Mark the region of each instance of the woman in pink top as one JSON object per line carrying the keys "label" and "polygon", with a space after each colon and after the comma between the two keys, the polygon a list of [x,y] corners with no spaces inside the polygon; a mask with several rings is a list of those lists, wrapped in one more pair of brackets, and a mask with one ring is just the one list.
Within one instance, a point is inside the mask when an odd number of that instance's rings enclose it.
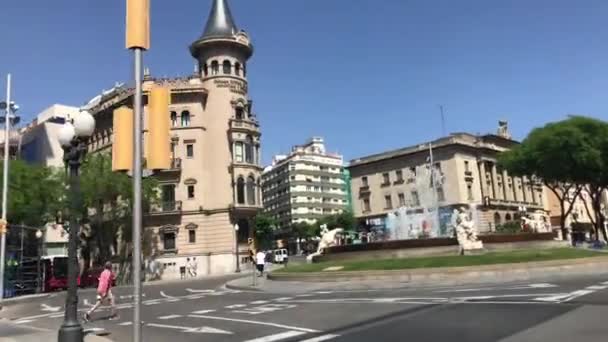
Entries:
{"label": "woman in pink top", "polygon": [[105,263],[104,270],[99,277],[99,281],[97,291],[97,302],[88,312],[84,314],[84,321],[90,321],[90,315],[101,305],[104,300],[108,300],[111,306],[112,314],[110,319],[117,319],[117,315],[115,305],[114,297],[113,297],[111,289],[114,278],[114,276],[111,270],[113,265],[109,261]]}

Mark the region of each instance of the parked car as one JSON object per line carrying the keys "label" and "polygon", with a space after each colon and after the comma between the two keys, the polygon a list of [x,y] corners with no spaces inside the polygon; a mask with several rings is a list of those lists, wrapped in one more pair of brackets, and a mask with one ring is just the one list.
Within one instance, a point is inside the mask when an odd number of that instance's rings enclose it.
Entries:
{"label": "parked car", "polygon": [[288,258],[289,258],[287,249],[278,249],[273,251],[274,257],[274,263],[285,264],[288,262]]}

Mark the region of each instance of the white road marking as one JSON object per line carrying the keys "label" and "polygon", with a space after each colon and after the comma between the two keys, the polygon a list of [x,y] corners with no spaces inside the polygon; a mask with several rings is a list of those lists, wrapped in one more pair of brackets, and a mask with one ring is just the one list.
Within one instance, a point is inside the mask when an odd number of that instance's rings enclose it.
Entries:
{"label": "white road marking", "polygon": [[61,306],[53,307],[46,304],[41,304],[41,311],[55,312],[59,312],[57,311],[61,310]]}
{"label": "white road marking", "polygon": [[533,289],[539,289],[557,287],[557,285],[546,283],[540,283],[538,284],[534,284],[524,285],[509,287],[491,287],[471,288],[451,290],[452,289],[436,291],[434,292],[438,293],[446,293],[469,292],[483,291],[502,290],[510,290]]}
{"label": "white road marking", "polygon": [[291,300],[294,298],[292,297],[282,297],[274,299],[274,301],[286,301]]}
{"label": "white road marking", "polygon": [[222,334],[233,334],[232,332],[214,328],[210,327],[189,327],[169,325],[152,323],[148,323],[147,326],[162,328],[178,330],[182,330],[183,332],[192,333],[201,333]]}
{"label": "white road marking", "polygon": [[341,335],[327,334],[325,335],[324,335],[308,339],[299,341],[300,342],[320,342],[329,340],[340,336]]}
{"label": "white road marking", "polygon": [[225,306],[226,309],[236,309],[245,307],[248,305],[242,304],[235,304],[233,305]]}
{"label": "white road marking", "polygon": [[261,300],[257,300],[259,301],[254,301],[249,304],[256,305],[265,304],[269,303],[269,301]]}
{"label": "white road marking", "polygon": [[188,317],[206,319],[213,320],[230,321],[235,322],[252,324],[270,326],[280,328],[305,332],[316,333],[320,332],[320,331],[312,329],[297,327],[267,322],[254,321],[250,320],[238,319],[224,317],[203,315],[188,315]]}
{"label": "white road marking", "polygon": [[210,310],[205,310],[195,311],[191,313],[193,314],[205,314],[217,311],[212,309]]}
{"label": "white road marking", "polygon": [[289,331],[281,333],[280,333],[254,339],[245,341],[246,342],[269,342],[278,341],[305,334],[304,332],[298,331]]}
{"label": "white road marking", "polygon": [[153,305],[160,304],[162,300],[160,299],[153,299],[155,300],[151,300],[143,301],[142,304],[147,305]]}
{"label": "white road marking", "polygon": [[51,318],[61,318],[65,316],[65,314],[63,313],[54,313],[56,314],[52,314],[47,317]]}
{"label": "white road marking", "polygon": [[34,320],[20,320],[14,323],[17,324],[17,325],[30,323],[36,321]]}
{"label": "white road marking", "polygon": [[579,297],[581,297],[592,293],[595,291],[587,290],[578,290],[578,291],[571,292],[569,297],[563,300],[563,302],[567,302]]}
{"label": "white road marking", "polygon": [[604,282],[600,283],[603,285],[608,285],[608,281],[606,281]]}
{"label": "white road marking", "polygon": [[157,318],[161,320],[166,320],[178,318],[183,317],[182,315],[173,314],[174,315],[161,316]]}
{"label": "white road marking", "polygon": [[317,291],[314,293],[321,294],[330,294],[334,292],[330,291]]}
{"label": "white road marking", "polygon": [[86,306],[92,307],[93,306],[86,297],[84,300],[83,298],[83,305]]}
{"label": "white road marking", "polygon": [[117,324],[120,326],[128,326],[132,325],[132,322],[128,321],[130,322],[125,322]]}
{"label": "white road marking", "polygon": [[210,290],[208,289],[204,290],[200,290],[188,288],[187,287],[186,291],[192,293],[212,293],[216,291],[214,290]]}
{"label": "white road marking", "polygon": [[298,294],[300,295],[296,295],[296,297],[310,297],[314,295],[311,294]]}
{"label": "white road marking", "polygon": [[160,291],[160,295],[165,298],[170,299],[175,299],[176,297],[171,296],[167,295],[164,291]]}
{"label": "white road marking", "polygon": [[593,286],[589,286],[585,289],[597,291],[600,290],[604,290],[608,288],[608,285],[597,285]]}
{"label": "white road marking", "polygon": [[[121,299],[132,299],[136,296],[132,295],[122,295],[118,297]],[[141,295],[142,297],[146,297],[145,293],[142,293]]]}

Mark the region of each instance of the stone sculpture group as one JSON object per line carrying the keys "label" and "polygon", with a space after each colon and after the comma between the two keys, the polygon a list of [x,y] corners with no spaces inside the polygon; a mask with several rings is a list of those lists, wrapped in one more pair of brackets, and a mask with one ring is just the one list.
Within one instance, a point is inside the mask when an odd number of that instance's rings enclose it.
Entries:
{"label": "stone sculpture group", "polygon": [[483,242],[478,239],[474,221],[470,218],[470,214],[462,207],[458,209],[454,209],[451,219],[453,228],[454,227],[457,239],[460,246],[460,253],[465,254],[466,252],[483,249]]}

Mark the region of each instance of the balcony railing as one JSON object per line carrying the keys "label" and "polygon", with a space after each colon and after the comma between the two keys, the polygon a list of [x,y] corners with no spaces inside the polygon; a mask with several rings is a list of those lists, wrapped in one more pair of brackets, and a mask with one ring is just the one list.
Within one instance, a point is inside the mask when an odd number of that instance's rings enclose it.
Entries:
{"label": "balcony railing", "polygon": [[166,202],[162,202],[158,204],[151,207],[150,210],[150,214],[153,215],[180,214],[182,210],[182,201],[168,201]]}
{"label": "balcony railing", "polygon": [[242,120],[232,119],[230,123],[232,129],[238,128],[239,129],[243,129],[257,131],[259,130],[259,125],[257,122],[249,120]]}

